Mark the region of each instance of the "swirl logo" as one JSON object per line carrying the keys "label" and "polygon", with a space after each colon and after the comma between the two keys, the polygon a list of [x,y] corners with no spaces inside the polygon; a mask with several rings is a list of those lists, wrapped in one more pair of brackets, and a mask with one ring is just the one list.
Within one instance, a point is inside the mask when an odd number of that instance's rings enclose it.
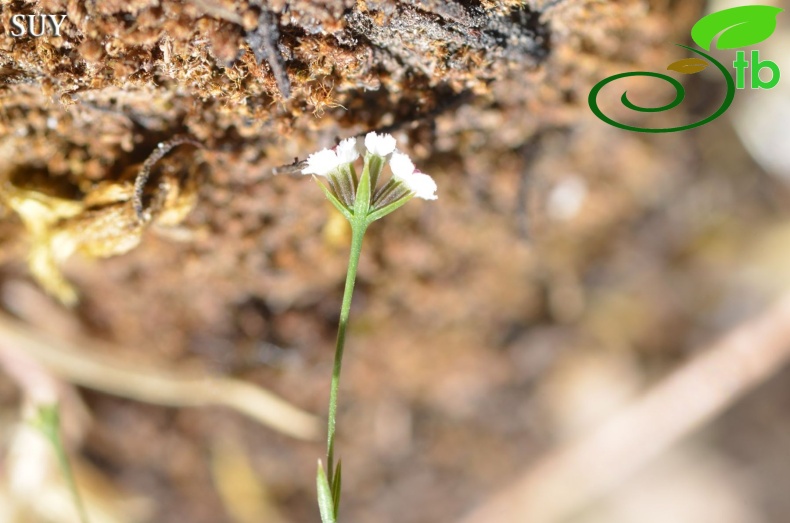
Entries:
{"label": "swirl logo", "polygon": [[[714,64],[727,83],[727,93],[722,104],[713,114],[702,120],[685,125],[667,128],[643,128],[616,121],[605,114],[600,108],[597,101],[600,91],[609,84],[626,77],[646,77],[657,78],[672,85],[676,92],[674,100],[660,107],[644,107],[634,104],[628,97],[627,91],[622,94],[621,101],[626,108],[643,113],[656,113],[670,110],[680,105],[685,100],[685,89],[679,81],[666,74],[642,71],[623,73],[608,77],[594,86],[589,95],[588,102],[593,113],[600,119],[610,125],[629,131],[648,133],[667,133],[687,130],[704,125],[718,118],[728,110],[734,99],[737,90],[746,88],[746,70],[751,68],[751,89],[771,89],[777,85],[781,76],[779,68],[775,63],[767,60],[761,61],[759,51],[751,51],[751,61],[747,59],[745,51],[738,51],[736,60],[732,63],[736,73],[735,80],[724,65],[703,51],[683,45],[676,44],[700,56],[681,60],[667,66],[667,70],[683,74],[695,74]],[[769,38],[776,30],[778,14],[784,10],[770,6],[744,6],[724,10],[705,16],[694,25],[691,32],[692,39],[700,48],[710,51],[716,39],[716,48],[726,50],[755,45]],[[768,68],[772,74],[770,80],[764,82],[759,73]]]}

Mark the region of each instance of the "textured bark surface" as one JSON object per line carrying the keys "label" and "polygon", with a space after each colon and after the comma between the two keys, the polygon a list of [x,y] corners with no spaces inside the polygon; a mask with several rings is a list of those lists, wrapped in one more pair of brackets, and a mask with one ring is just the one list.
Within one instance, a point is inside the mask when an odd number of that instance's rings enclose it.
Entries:
{"label": "textured bark surface", "polygon": [[[62,264],[64,277],[81,297],[74,309],[60,307],[31,279],[26,260],[35,237],[7,202],[0,205],[0,306],[39,328],[93,336],[115,344],[120,355],[143,359],[169,369],[197,367],[259,383],[311,412],[324,413],[349,237],[344,225],[308,178],[272,174],[272,170],[344,138],[375,130],[392,131],[420,168],[439,183],[438,203],[413,203],[371,228],[363,254],[352,318],[341,403],[339,452],[344,462],[344,512],[348,521],[411,522],[453,521],[564,433],[557,393],[539,393],[565,384],[560,362],[575,351],[629,361],[648,376],[678,359],[693,338],[706,333],[705,318],[725,297],[731,265],[748,234],[728,221],[737,217],[747,224],[768,222],[786,195],[757,174],[725,126],[652,139],[604,126],[588,111],[586,93],[603,77],[626,70],[661,70],[682,54],[671,42],[685,42],[702,3],[665,1],[373,0],[253,0],[2,1],[0,17],[0,184],[77,202],[88,219],[111,207],[121,214],[133,211],[129,194],[95,202],[98,188],[126,187],[160,141],[188,134],[203,146],[178,146],[154,166],[143,200],[157,215],[174,189],[195,195],[178,219],[114,233],[135,235],[128,248],[72,256]],[[160,409],[86,391],[95,418],[82,454],[122,488],[154,500],[151,522],[231,522],[211,481],[209,453],[222,440],[240,441],[286,521],[315,521],[313,471],[322,446],[292,442],[225,411]],[[61,37],[11,38],[11,14],[67,13]],[[721,86],[698,79],[704,94],[692,99],[688,112],[706,114]],[[628,92],[649,106],[667,93],[637,83]],[[13,406],[16,397],[5,388],[4,405]],[[73,233],[83,240],[90,227],[82,226]]]}

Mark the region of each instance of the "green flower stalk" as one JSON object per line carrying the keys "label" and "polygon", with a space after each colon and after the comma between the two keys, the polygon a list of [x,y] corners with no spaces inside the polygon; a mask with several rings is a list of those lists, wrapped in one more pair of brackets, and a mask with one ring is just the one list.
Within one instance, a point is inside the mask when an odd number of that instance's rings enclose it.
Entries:
{"label": "green flower stalk", "polygon": [[71,494],[79,517],[80,523],[90,523],[81,497],[79,492],[73,470],[61,437],[60,430],[60,417],[58,405],[39,405],[32,423],[50,443],[57,457],[58,462]]}
{"label": "green flower stalk", "polygon": [[[333,149],[325,149],[309,156],[302,172],[313,176],[329,200],[350,223],[352,232],[350,255],[340,316],[330,391],[327,438],[326,473],[319,459],[317,478],[318,503],[323,523],[337,523],[340,498],[341,480],[341,462],[335,467],[335,436],[338,393],[347,326],[357,270],[365,232],[371,223],[391,213],[414,197],[430,200],[436,199],[436,185],[431,177],[417,170],[408,156],[396,150],[396,141],[390,134],[378,134],[371,132],[365,137],[364,148],[353,138],[346,139]],[[361,176],[357,176],[353,163],[364,153],[364,164]],[[386,183],[379,184],[383,169],[388,163],[392,175]],[[318,177],[327,179],[328,186],[321,182]]]}

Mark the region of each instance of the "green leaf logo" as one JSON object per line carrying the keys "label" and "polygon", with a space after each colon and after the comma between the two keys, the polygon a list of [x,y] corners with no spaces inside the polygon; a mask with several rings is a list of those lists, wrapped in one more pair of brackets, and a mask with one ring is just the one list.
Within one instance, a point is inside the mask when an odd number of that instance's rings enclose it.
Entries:
{"label": "green leaf logo", "polygon": [[763,41],[770,37],[776,29],[778,15],[783,9],[770,6],[742,6],[724,10],[707,15],[697,22],[692,29],[691,36],[695,43],[706,50],[710,50],[714,39],[719,36],[716,47],[720,49],[732,49],[754,45]]}

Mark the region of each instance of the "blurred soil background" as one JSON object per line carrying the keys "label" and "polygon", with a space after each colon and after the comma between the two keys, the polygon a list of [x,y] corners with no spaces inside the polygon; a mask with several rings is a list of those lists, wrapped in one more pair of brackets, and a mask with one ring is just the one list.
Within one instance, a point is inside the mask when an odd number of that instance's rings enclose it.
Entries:
{"label": "blurred soil background", "polygon": [[[603,77],[631,70],[661,71],[684,54],[679,46],[706,8],[702,1],[336,0],[255,0],[2,1],[0,15],[0,159],[0,308],[32,329],[67,341],[98,340],[117,361],[135,361],[176,375],[189,371],[237,378],[269,390],[308,412],[324,415],[349,241],[345,225],[308,177],[272,173],[272,169],[370,130],[389,131],[439,186],[438,202],[414,202],[371,228],[366,240],[352,312],[341,395],[338,451],[344,462],[343,521],[417,523],[457,521],[553,447],[584,432],[786,289],[790,234],[787,186],[742,147],[731,115],[702,128],[670,135],[644,135],[611,128],[590,114],[586,94]],[[85,490],[107,508],[101,521],[177,523],[317,522],[314,471],[323,443],[298,441],[222,407],[179,409],[150,405],[80,387],[63,422],[78,425],[68,440]],[[787,403],[790,395],[786,371],[573,521],[583,522],[780,522],[790,513]],[[113,258],[74,255],[62,263],[64,277],[80,296],[71,309],[44,292],[25,261],[39,240],[8,201],[10,190],[82,203],[101,186],[128,183],[160,141],[187,134],[204,146],[180,145],[155,165],[144,201],[152,210],[167,178],[197,197],[180,224],[140,226],[129,220],[132,202],[121,197],[117,235],[139,235],[140,245]],[[19,521],[75,521],[68,511],[47,511],[43,489],[27,505],[15,497],[7,452],[16,438],[23,395],[17,382],[0,375],[0,413],[5,497]],[[689,95],[681,110],[659,115],[622,116],[647,126],[677,125],[708,116],[724,96],[724,83],[708,72],[684,78]],[[12,38],[10,16],[16,13],[67,14],[60,37]],[[649,80],[626,82],[630,98],[645,106],[665,104],[670,89]],[[605,100],[611,108],[623,89],[618,86]],[[78,240],[92,228],[74,228]]]}

